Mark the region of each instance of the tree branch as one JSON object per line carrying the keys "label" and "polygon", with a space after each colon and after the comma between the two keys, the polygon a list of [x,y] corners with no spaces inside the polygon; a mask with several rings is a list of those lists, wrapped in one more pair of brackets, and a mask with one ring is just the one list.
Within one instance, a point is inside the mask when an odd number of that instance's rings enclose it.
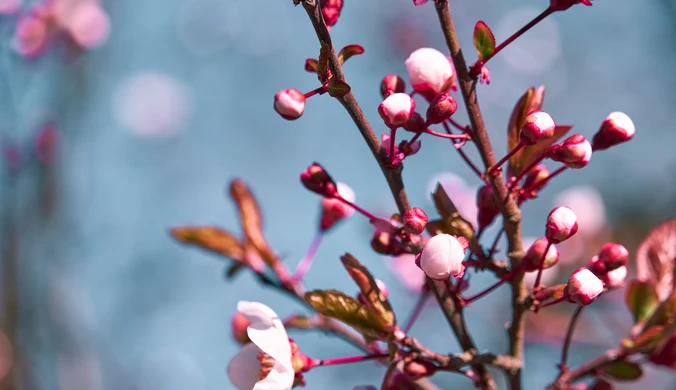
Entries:
{"label": "tree branch", "polygon": [[[472,136],[486,168],[493,166],[496,162],[479,106],[476,93],[476,80],[470,76],[457,36],[451,15],[448,0],[434,0],[440,24],[458,76],[458,83],[460,87],[469,117],[472,130]],[[487,179],[500,199],[508,199],[504,204],[499,203],[508,242],[508,255],[512,269],[516,269],[523,255],[523,250],[521,240],[521,213],[513,197],[509,195],[504,181],[501,175],[488,175]],[[525,318],[525,310],[522,302],[527,296],[523,281],[523,274],[511,279],[512,295],[512,322],[509,327],[509,354],[518,360],[522,360]],[[521,389],[521,368],[507,370],[511,390]]]}

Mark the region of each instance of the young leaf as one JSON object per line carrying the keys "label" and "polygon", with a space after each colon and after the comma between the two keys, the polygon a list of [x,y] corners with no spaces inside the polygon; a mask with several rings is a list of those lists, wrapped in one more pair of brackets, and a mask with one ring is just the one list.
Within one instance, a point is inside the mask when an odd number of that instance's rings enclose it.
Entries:
{"label": "young leaf", "polygon": [[471,223],[462,217],[462,216],[441,185],[442,184],[438,184],[436,189],[432,196],[435,205],[437,210],[441,216],[445,226],[444,233],[461,236],[471,240],[474,236],[474,229]]}
{"label": "young leaf", "polygon": [[623,381],[633,381],[639,379],[642,375],[642,371],[641,367],[637,364],[632,362],[624,361],[618,361],[602,367],[600,370],[603,375],[610,377],[616,380]]}
{"label": "young leaf", "polygon": [[318,72],[318,60],[317,60],[313,58],[307,58],[305,62],[305,69],[307,72],[316,73]]}
{"label": "young leaf", "polygon": [[286,329],[310,329],[315,328],[311,318],[305,316],[299,315],[291,315],[284,321],[284,325]]}
{"label": "young leaf", "polygon": [[672,219],[663,223],[650,231],[639,247],[636,253],[637,277],[641,281],[652,284],[655,288],[661,302],[672,294],[676,280],[676,219]]}
{"label": "young leaf", "polygon": [[395,315],[387,298],[384,298],[375,280],[367,268],[362,265],[355,257],[348,253],[341,257],[341,261],[348,272],[359,288],[361,293],[372,308],[381,315],[384,321],[390,326],[396,323]]}
{"label": "young leaf", "polygon": [[203,227],[185,227],[173,228],[170,232],[173,237],[179,241],[188,244],[194,245],[206,250],[219,254],[239,262],[243,261],[244,255],[244,250],[239,240],[231,234],[216,227],[205,226]]}
{"label": "young leaf", "polygon": [[321,81],[328,81],[328,66],[330,53],[330,49],[329,45],[322,41],[321,44],[320,53],[318,59],[317,72]]}
{"label": "young leaf", "polygon": [[480,20],[476,24],[474,29],[473,38],[474,45],[477,51],[480,61],[484,61],[488,59],[495,51],[496,43],[494,35],[491,30],[486,23]]}
{"label": "young leaf", "polygon": [[353,327],[362,333],[369,336],[378,338],[383,337],[389,333],[389,324],[374,310],[362,304],[354,298],[341,292],[334,290],[316,290],[305,293],[305,300],[320,314],[337,319]]}
{"label": "young leaf", "polygon": [[246,184],[241,179],[236,179],[231,182],[230,189],[230,194],[237,206],[240,217],[240,221],[244,234],[247,239],[260,255],[266,264],[274,267],[279,260],[270,247],[263,235],[262,230],[262,216],[256,200]]}
{"label": "young leaf", "polygon": [[[527,116],[532,111],[541,109],[544,97],[544,86],[537,87],[539,88],[530,87],[519,100],[512,111],[508,127],[508,150],[512,150],[519,142],[520,131],[524,124]],[[518,152],[510,158],[509,164],[511,174],[516,175],[520,173],[520,169],[526,168],[521,164],[517,164],[522,153]]]}
{"label": "young leaf", "polygon": [[629,284],[626,290],[625,297],[626,304],[636,323],[637,322],[645,321],[650,317],[657,307],[659,303],[657,293],[653,285],[649,283],[636,280],[632,280]]}
{"label": "young leaf", "polygon": [[667,325],[675,320],[676,320],[676,291],[674,291],[671,296],[659,304],[656,309],[653,313],[650,318],[646,323],[644,328],[646,329],[652,326]]}
{"label": "young leaf", "polygon": [[351,44],[353,45],[348,45],[344,47],[339,51],[338,55],[338,59],[342,65],[347,59],[353,56],[363,54],[365,51],[362,46],[355,44]]}
{"label": "young leaf", "polygon": [[333,77],[329,82],[328,92],[330,96],[339,98],[347,94],[351,91],[351,87],[347,83],[343,81],[338,81]]}

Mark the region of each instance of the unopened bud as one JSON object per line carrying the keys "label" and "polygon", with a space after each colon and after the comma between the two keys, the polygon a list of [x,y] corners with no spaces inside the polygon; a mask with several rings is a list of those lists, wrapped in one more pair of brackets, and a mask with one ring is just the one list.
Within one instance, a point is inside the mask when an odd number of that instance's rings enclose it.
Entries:
{"label": "unopened bud", "polygon": [[[331,228],[338,222],[348,217],[354,213],[354,209],[338,198],[330,198],[324,197],[321,202],[322,212],[320,220],[320,231],[324,232]],[[355,199],[355,193],[349,186],[343,183],[337,183],[337,192],[339,196],[349,202],[354,203]]]}
{"label": "unopened bud", "polygon": [[414,360],[409,362],[404,365],[404,373],[407,374],[410,379],[416,380],[433,375],[437,370],[437,366],[430,362],[429,360]]}
{"label": "unopened bud", "polygon": [[527,116],[524,125],[521,130],[520,137],[521,142],[526,145],[533,145],[537,143],[542,139],[549,138],[553,136],[556,128],[555,123],[551,116],[545,112],[537,110],[531,113]]}
{"label": "unopened bud", "polygon": [[238,312],[233,316],[231,326],[234,339],[242,345],[251,342],[248,335],[247,330],[251,323],[244,314]]}
{"label": "unopened bud", "polygon": [[325,22],[328,27],[330,27],[336,24],[339,18],[343,5],[343,0],[320,0],[320,5],[322,12],[323,17]]}
{"label": "unopened bud", "polygon": [[603,267],[603,272],[611,271],[627,264],[629,253],[625,247],[619,244],[610,242],[612,243],[607,243],[602,246],[597,255],[599,261],[599,265]]}
{"label": "unopened bud", "polygon": [[607,288],[611,289],[612,288],[619,288],[624,286],[627,277],[628,271],[626,266],[621,266],[604,274],[601,278],[605,284]]}
{"label": "unopened bud", "polygon": [[482,230],[491,224],[499,213],[498,201],[493,189],[490,185],[485,185],[478,190],[476,202],[478,210],[477,218],[479,230]]}
{"label": "unopened bud", "polygon": [[538,164],[528,172],[524,181],[523,189],[531,192],[527,196],[534,196],[543,188],[546,183],[544,180],[548,178],[550,174],[546,166],[542,164]]}
{"label": "unopened bud", "polygon": [[329,174],[325,171],[323,167],[317,163],[312,163],[300,176],[301,182],[307,189],[320,195],[331,198],[337,194],[337,186]]}
{"label": "unopened bud", "polygon": [[550,0],[550,8],[554,11],[561,11],[566,10],[574,5],[579,3],[583,4],[587,6],[591,6],[592,4],[590,0]]}
{"label": "unopened bud", "polygon": [[578,230],[577,218],[574,212],[569,207],[557,207],[551,211],[547,219],[546,232],[545,236],[553,243],[559,243],[564,241],[573,236]]}
{"label": "unopened bud", "polygon": [[439,93],[445,92],[444,87],[449,78],[453,76],[454,72],[449,58],[437,50],[432,48],[420,48],[411,53],[411,54],[405,62],[413,89],[431,101]]}
{"label": "unopened bud", "polygon": [[439,124],[450,118],[457,110],[457,101],[448,93],[441,93],[431,101],[426,114],[428,124]]}
{"label": "unopened bud", "polygon": [[599,130],[593,138],[592,146],[594,150],[603,150],[621,143],[628,141],[633,138],[635,131],[635,127],[633,121],[625,114],[621,112],[611,112],[603,122]]}
{"label": "unopened bud", "polygon": [[408,232],[414,234],[420,234],[423,232],[428,221],[428,216],[421,208],[415,207],[407,210],[404,214],[404,229]]}
{"label": "unopened bud", "polygon": [[408,94],[402,93],[395,93],[388,96],[378,107],[378,111],[387,126],[391,128],[401,127],[410,119],[415,109],[415,102]]}
{"label": "unopened bud", "polygon": [[413,141],[415,142],[411,143],[407,140],[403,140],[399,145],[398,147],[401,153],[402,153],[406,156],[410,156],[415,154],[420,150],[421,146],[421,140]]}
{"label": "unopened bud", "polygon": [[[544,262],[542,268],[547,269],[552,267],[559,261],[559,252],[553,244],[549,245],[549,249],[547,249],[549,243],[548,239],[543,237],[535,241],[527,251],[522,260],[522,267],[525,272],[531,272],[539,270],[541,262],[544,254]],[[547,251],[545,256],[545,250]]]}
{"label": "unopened bud", "polygon": [[571,136],[561,143],[552,147],[550,155],[550,158],[555,161],[564,163],[568,168],[578,169],[587,165],[591,159],[592,153],[592,147],[585,137],[579,134],[576,134]]}
{"label": "unopened bud", "polygon": [[587,268],[583,267],[573,272],[570,276],[566,288],[569,299],[574,302],[584,306],[591,303],[603,292],[604,288],[603,282]]}
{"label": "unopened bud", "polygon": [[464,274],[465,267],[463,263],[465,255],[463,248],[459,241],[453,236],[446,234],[440,234],[431,238],[427,243],[423,249],[419,259],[420,267],[425,273],[429,277],[436,280],[444,280],[451,276],[458,278]]}
{"label": "unopened bud", "polygon": [[295,89],[285,89],[276,93],[274,100],[274,108],[276,112],[285,119],[290,120],[298,119],[304,112],[306,100],[305,95]]}
{"label": "unopened bud", "polygon": [[419,132],[423,130],[426,124],[424,119],[419,113],[415,112],[411,116],[409,120],[403,125],[403,128],[408,131],[415,132]]}
{"label": "unopened bud", "polygon": [[403,244],[399,238],[387,232],[376,230],[371,240],[371,248],[377,253],[385,255],[395,256],[410,253],[410,250]]}
{"label": "unopened bud", "polygon": [[390,95],[394,93],[405,93],[406,84],[403,78],[395,74],[389,74],[384,76],[381,82],[380,88],[381,96],[385,99]]}

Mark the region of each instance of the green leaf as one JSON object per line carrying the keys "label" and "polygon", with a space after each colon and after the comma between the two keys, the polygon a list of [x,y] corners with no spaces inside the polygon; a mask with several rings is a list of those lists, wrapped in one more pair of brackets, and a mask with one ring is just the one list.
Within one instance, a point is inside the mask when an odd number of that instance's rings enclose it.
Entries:
{"label": "green leaf", "polygon": [[474,45],[477,51],[480,61],[484,61],[488,59],[494,52],[496,47],[496,43],[494,35],[491,30],[486,23],[480,20],[476,24],[474,29],[473,38]]}
{"label": "green leaf", "polygon": [[320,55],[319,53],[317,68],[317,72],[321,79],[327,78],[328,74],[328,67],[330,52],[330,47],[326,42],[321,42]]}
{"label": "green leaf", "polygon": [[314,325],[312,319],[308,317],[300,315],[290,315],[284,322],[284,326],[288,329],[310,329],[314,328]]}
{"label": "green leaf", "polygon": [[202,227],[184,227],[174,228],[170,230],[171,235],[177,240],[183,243],[197,246],[201,248],[224,256],[240,262],[244,260],[244,250],[242,244],[231,234],[216,227],[206,226]]}
{"label": "green leaf", "polygon": [[353,327],[365,335],[376,338],[384,338],[390,331],[389,324],[373,309],[361,303],[351,296],[335,290],[316,290],[305,293],[305,300],[320,314],[337,319]]}
{"label": "green leaf", "polygon": [[307,72],[316,73],[318,72],[318,60],[313,58],[307,58],[305,62],[305,69]]}
{"label": "green leaf", "polygon": [[657,346],[658,342],[662,340],[664,332],[664,327],[659,325],[656,326],[646,327],[641,334],[631,341],[632,347],[635,348],[644,348],[649,349],[653,348]]}
{"label": "green leaf", "polygon": [[638,364],[626,361],[618,361],[604,366],[600,369],[601,373],[616,380],[623,381],[633,381],[639,379],[642,375],[642,369]]}
{"label": "green leaf", "polygon": [[[465,237],[469,240],[474,239],[474,229],[471,223],[465,219],[463,217],[460,213],[443,188],[439,182],[435,191],[432,196],[435,206],[438,212],[442,217],[443,224],[436,227],[440,227],[444,233]],[[428,222],[428,232],[435,227],[435,225],[430,228]]]}
{"label": "green leaf", "polygon": [[362,265],[355,257],[347,253],[340,258],[342,263],[359,288],[361,293],[370,305],[383,319],[388,325],[392,326],[396,324],[396,318],[388,299],[382,294],[375,280],[367,268]]}
{"label": "green leaf", "polygon": [[633,316],[635,322],[641,322],[646,320],[651,316],[658,306],[659,302],[656,290],[654,286],[647,282],[643,282],[636,280],[632,280],[627,287],[625,295],[625,301],[629,310]]}
{"label": "green leaf", "polygon": [[365,51],[362,46],[355,44],[351,44],[353,45],[348,45],[342,48],[337,55],[340,62],[342,64],[348,59],[353,56],[363,54]]}
{"label": "green leaf", "polygon": [[346,82],[337,80],[333,78],[329,80],[328,92],[330,96],[338,98],[343,96],[347,94],[351,91],[351,88]]}

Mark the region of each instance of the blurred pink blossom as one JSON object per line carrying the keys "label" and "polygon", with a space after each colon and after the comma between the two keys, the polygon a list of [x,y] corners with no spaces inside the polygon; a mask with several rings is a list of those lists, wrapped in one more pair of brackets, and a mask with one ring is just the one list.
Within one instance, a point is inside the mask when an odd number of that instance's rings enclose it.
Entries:
{"label": "blurred pink blossom", "polygon": [[20,6],[21,6],[22,0],[0,0],[0,14],[6,15],[10,15],[13,14],[19,10]]}
{"label": "blurred pink blossom", "polygon": [[431,195],[439,182],[455,205],[462,216],[476,227],[478,223],[477,221],[478,209],[476,203],[476,194],[479,186],[468,186],[462,178],[450,172],[443,172],[435,175],[429,180],[426,188],[429,202],[432,203]]}
{"label": "blurred pink blossom", "polygon": [[19,17],[16,26],[15,47],[18,52],[25,57],[32,58],[40,54],[46,46],[48,38],[48,20],[38,12],[29,12]]}
{"label": "blurred pink blossom", "polygon": [[61,2],[68,2],[75,3],[67,11],[60,14],[57,19],[62,28],[69,33],[74,42],[83,49],[88,49],[100,46],[107,40],[110,32],[110,22],[109,17],[97,1],[93,0],[61,0]]}
{"label": "blurred pink blossom", "polygon": [[425,274],[415,263],[415,255],[411,254],[404,254],[393,258],[388,256],[384,260],[392,271],[394,272],[404,286],[409,289],[418,293],[420,293],[425,282]]}

